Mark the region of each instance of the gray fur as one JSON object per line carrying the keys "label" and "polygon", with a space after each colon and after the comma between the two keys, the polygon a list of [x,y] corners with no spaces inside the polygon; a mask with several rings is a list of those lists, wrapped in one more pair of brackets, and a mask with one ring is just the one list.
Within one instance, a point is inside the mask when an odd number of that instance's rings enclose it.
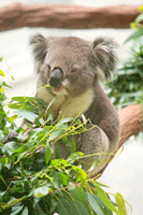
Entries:
{"label": "gray fur", "polygon": [[[57,99],[51,108],[55,119],[61,114],[66,117],[71,116],[76,116],[85,106],[85,108],[82,112],[86,119],[90,119],[90,123],[86,125],[90,130],[85,132],[80,135],[75,135],[74,137],[76,141],[77,151],[80,151],[86,154],[94,154],[103,152],[104,154],[90,157],[85,159],[84,169],[87,170],[96,159],[100,156],[101,165],[91,173],[94,174],[101,170],[105,165],[108,159],[107,153],[113,153],[118,146],[120,129],[118,116],[116,111],[100,85],[99,80],[103,77],[108,78],[115,69],[116,63],[116,56],[115,51],[117,44],[112,39],[106,38],[98,38],[92,43],[82,39],[74,37],[59,37],[45,38],[39,34],[32,37],[30,43],[33,47],[33,53],[36,65],[36,69],[39,73],[39,77],[36,96],[44,100],[48,103],[57,95]],[[70,155],[70,150],[59,140],[58,146],[61,157],[66,158]],[[41,89],[40,85],[43,84],[53,83],[54,79],[56,81],[51,88]]]}
{"label": "gray fur", "polygon": [[45,38],[40,34],[38,34],[35,36],[30,38],[30,45],[33,45],[33,49],[32,52],[33,50],[34,60],[36,61],[40,61],[42,64],[44,60],[47,52],[47,46]]}
{"label": "gray fur", "polygon": [[98,64],[98,65],[104,73],[106,78],[110,78],[111,74],[111,72],[115,70],[116,63],[117,57],[116,58],[116,53],[115,51],[118,46],[118,44],[111,39],[109,38],[99,38],[95,40],[93,44],[93,49],[94,47],[96,60]]}

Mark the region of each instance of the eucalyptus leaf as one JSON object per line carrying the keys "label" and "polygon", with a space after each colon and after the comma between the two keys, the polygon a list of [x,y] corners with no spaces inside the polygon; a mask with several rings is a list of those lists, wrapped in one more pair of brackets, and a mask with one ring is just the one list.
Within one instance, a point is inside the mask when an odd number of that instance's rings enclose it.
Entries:
{"label": "eucalyptus leaf", "polygon": [[140,23],[142,20],[143,22],[143,14],[140,14],[135,20],[135,22]]}
{"label": "eucalyptus leaf", "polygon": [[26,207],[22,210],[21,215],[28,215],[28,208]]}
{"label": "eucalyptus leaf", "polygon": [[95,196],[89,193],[87,193],[87,195],[89,203],[95,212],[99,215],[104,215],[104,214],[97,202]]}
{"label": "eucalyptus leaf", "polygon": [[0,173],[0,179],[7,187],[7,185],[2,175]]}
{"label": "eucalyptus leaf", "polygon": [[90,214],[87,210],[85,206],[80,202],[76,200],[72,200],[71,204],[70,205],[70,209],[71,215],[75,214],[78,215],[90,215]]}
{"label": "eucalyptus leaf", "polygon": [[1,70],[0,71],[0,75],[4,77],[5,77],[5,73]]}
{"label": "eucalyptus leaf", "polygon": [[84,184],[86,179],[87,179],[87,175],[85,171],[86,170],[84,170],[79,167],[75,166],[71,167],[74,168],[72,169],[76,171],[76,181],[79,182],[80,180],[81,184],[82,186]]}
{"label": "eucalyptus leaf", "polygon": [[53,179],[54,185],[56,189],[60,189],[61,185],[63,182],[59,172],[53,171],[50,176],[54,178]]}
{"label": "eucalyptus leaf", "polygon": [[10,215],[15,215],[19,213],[21,210],[22,212],[22,210],[24,206],[25,205],[17,204],[13,206],[12,209],[12,213],[11,211]]}
{"label": "eucalyptus leaf", "polygon": [[7,83],[3,81],[2,85],[4,86],[12,89],[12,87],[7,84],[5,84]]}
{"label": "eucalyptus leaf", "polygon": [[100,158],[97,158],[90,168],[88,170],[89,173],[92,174],[92,172],[97,166],[100,161]]}
{"label": "eucalyptus leaf", "polygon": [[71,154],[75,152],[76,152],[76,143],[73,137],[71,145]]}
{"label": "eucalyptus leaf", "polygon": [[71,117],[67,118],[65,118],[60,120],[57,125],[57,129],[58,128],[62,125],[66,123],[70,122],[74,119]]}
{"label": "eucalyptus leaf", "polygon": [[88,205],[88,203],[87,199],[85,195],[85,193],[82,187],[78,186],[76,186],[73,191],[72,193],[72,197],[76,200],[81,202],[85,205]]}
{"label": "eucalyptus leaf", "polygon": [[60,215],[73,215],[70,211],[70,205],[67,200],[65,200],[59,199],[57,207],[57,211],[59,214]]}
{"label": "eucalyptus leaf", "polygon": [[125,201],[123,197],[120,193],[117,193],[115,196],[116,202],[118,206],[118,208],[122,215],[127,215],[127,209],[126,211]]}
{"label": "eucalyptus leaf", "polygon": [[131,37],[130,35],[125,41],[124,44],[130,41],[131,40],[135,40],[141,37],[142,35],[143,37],[143,28],[141,28],[137,29],[132,35],[131,33]]}
{"label": "eucalyptus leaf", "polygon": [[51,155],[51,147],[48,141],[47,142],[45,148],[45,152],[46,164],[49,162]]}
{"label": "eucalyptus leaf", "polygon": [[46,215],[40,208],[38,202],[35,206],[34,210],[33,211],[32,215]]}
{"label": "eucalyptus leaf", "polygon": [[98,186],[96,186],[97,195],[99,196],[102,201],[109,209],[113,211],[118,215],[122,215],[119,210],[116,209],[116,208],[111,202],[104,191]]}
{"label": "eucalyptus leaf", "polygon": [[59,129],[55,131],[52,131],[49,137],[49,140],[53,140],[57,138],[58,138],[64,134],[65,130],[63,129]]}
{"label": "eucalyptus leaf", "polygon": [[[107,207],[106,206],[99,197],[100,196],[98,196],[95,194],[89,193],[91,192],[86,192],[86,195],[88,199],[88,194],[92,195],[93,197],[94,195],[94,202],[95,200],[103,212],[103,214],[113,215],[112,211]],[[95,206],[94,204],[93,207]],[[92,204],[92,202],[90,203]],[[92,207],[92,205],[90,206]],[[96,209],[97,211],[97,208]]]}
{"label": "eucalyptus leaf", "polygon": [[21,97],[14,97],[10,98],[13,100],[11,101],[13,102],[9,103],[9,107],[11,108],[25,110],[32,112],[34,112],[36,114],[40,114],[47,105],[43,100],[38,98],[32,97],[25,97],[19,96]]}
{"label": "eucalyptus leaf", "polygon": [[24,110],[12,109],[14,113],[15,112],[19,117],[22,117],[31,122],[31,123],[35,121],[35,119],[39,116],[37,114]]}
{"label": "eucalyptus leaf", "polygon": [[49,190],[49,188],[45,186],[41,186],[43,187],[40,187],[36,189],[35,188],[34,195],[35,197],[40,198],[48,194]]}
{"label": "eucalyptus leaf", "polygon": [[70,177],[65,174],[61,173],[59,173],[60,177],[61,177],[62,183],[63,185],[68,186],[70,181]]}
{"label": "eucalyptus leaf", "polygon": [[6,142],[5,146],[10,147],[8,148],[12,151],[14,151],[20,148],[22,146],[20,144],[15,141],[11,141],[7,143]]}

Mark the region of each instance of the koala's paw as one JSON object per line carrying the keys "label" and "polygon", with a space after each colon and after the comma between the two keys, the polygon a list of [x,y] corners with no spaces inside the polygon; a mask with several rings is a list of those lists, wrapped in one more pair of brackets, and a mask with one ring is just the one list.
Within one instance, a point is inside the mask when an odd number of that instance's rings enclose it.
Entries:
{"label": "koala's paw", "polygon": [[8,142],[14,139],[18,136],[18,133],[15,131],[13,131],[9,133],[5,138],[4,143]]}

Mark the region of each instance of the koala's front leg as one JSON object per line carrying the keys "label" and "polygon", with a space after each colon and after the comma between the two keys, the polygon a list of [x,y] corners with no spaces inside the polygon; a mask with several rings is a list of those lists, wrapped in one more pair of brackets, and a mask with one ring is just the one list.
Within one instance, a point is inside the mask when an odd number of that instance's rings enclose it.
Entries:
{"label": "koala's front leg", "polygon": [[[82,133],[81,136],[80,141],[77,141],[77,151],[83,152],[87,157],[84,158],[83,169],[85,169],[87,171],[94,162],[99,158],[100,160],[95,169],[90,173],[89,174],[93,175],[100,171],[105,165],[109,156],[107,153],[108,153],[109,145],[109,140],[107,136],[103,130],[99,127],[94,125],[91,123],[89,123],[86,127],[88,130]],[[91,155],[91,156],[87,156],[89,155]],[[94,155],[97,154],[99,155]]]}
{"label": "koala's front leg", "polygon": [[[109,141],[107,136],[101,128],[92,124],[93,123],[89,123],[86,125],[87,131],[84,132],[80,134],[72,136],[69,136],[69,141],[72,142],[72,139],[73,137],[76,143],[76,151],[78,152],[82,152],[86,155],[88,156],[83,159],[83,164],[82,166],[85,171],[87,171],[95,161],[96,161],[99,157],[100,161],[97,166],[89,175],[93,175],[100,171],[103,168],[107,161],[107,158],[110,156],[106,153],[108,153],[109,145]],[[61,141],[63,140],[59,140],[56,145],[58,147],[59,155],[60,153],[60,158],[64,158],[65,159],[69,156],[71,152],[71,148],[65,145],[66,144]],[[94,155],[97,154],[98,152],[98,155]]]}

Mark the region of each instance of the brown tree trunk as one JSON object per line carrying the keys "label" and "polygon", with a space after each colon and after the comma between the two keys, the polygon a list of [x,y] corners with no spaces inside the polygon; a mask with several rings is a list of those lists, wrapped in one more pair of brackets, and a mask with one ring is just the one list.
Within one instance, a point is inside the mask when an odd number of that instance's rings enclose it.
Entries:
{"label": "brown tree trunk", "polygon": [[44,4],[30,5],[26,5],[19,3],[16,3],[0,8],[0,31],[9,30],[24,27],[39,27],[56,28],[79,29],[103,28],[129,28],[130,23],[137,17],[139,13],[137,9],[140,5],[132,5],[112,6],[100,8],[85,7],[81,6],[67,5],[50,5]]}
{"label": "brown tree trunk", "polygon": [[121,135],[119,147],[123,146],[122,145],[129,137],[138,133],[141,131],[143,131],[143,105],[137,104],[133,105],[131,105],[118,111],[119,116],[120,120],[121,130]]}
{"label": "brown tree trunk", "polygon": [[[141,131],[143,131],[143,104],[134,104],[136,105],[131,105],[124,108],[118,111],[119,119],[120,119],[121,133],[119,145],[118,150],[121,147],[126,140],[133,135],[137,134]],[[115,156],[111,156],[109,161],[103,169],[98,173],[99,175],[102,174],[110,162],[113,157]]]}

